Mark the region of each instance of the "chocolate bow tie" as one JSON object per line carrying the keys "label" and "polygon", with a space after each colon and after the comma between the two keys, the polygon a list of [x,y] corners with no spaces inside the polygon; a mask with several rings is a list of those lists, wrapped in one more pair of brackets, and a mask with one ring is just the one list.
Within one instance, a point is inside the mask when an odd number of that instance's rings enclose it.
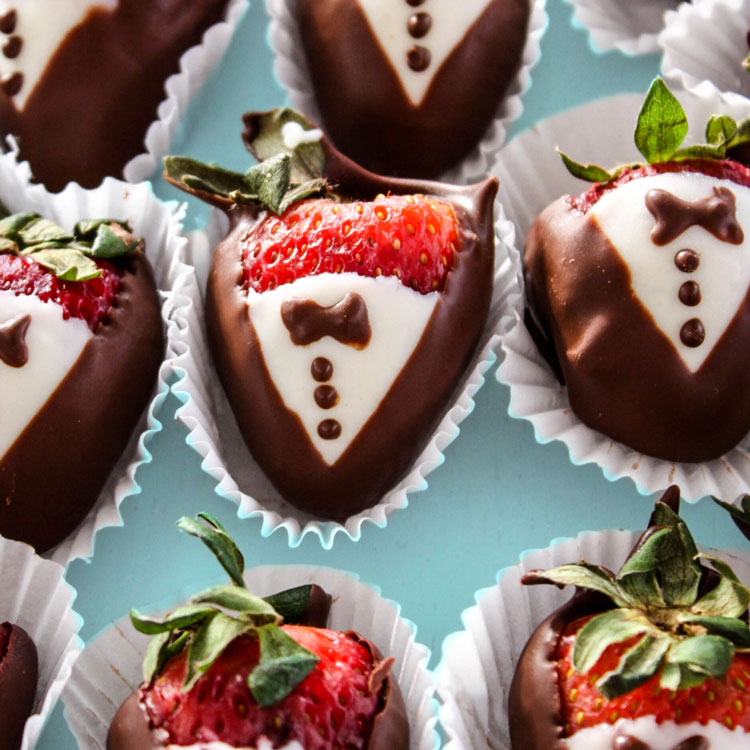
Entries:
{"label": "chocolate bow tie", "polygon": [[[620,736],[615,739],[613,746],[613,750],[652,750],[650,746],[638,739],[631,736]],[[673,750],[710,750],[710,745],[707,739],[701,736],[694,736],[684,740],[673,748]]]}
{"label": "chocolate bow tie", "polygon": [[651,239],[654,244],[660,246],[666,245],[693,225],[699,225],[722,241],[737,245],[743,243],[744,235],[736,217],[736,202],[734,193],[726,187],[713,187],[713,195],[694,202],[684,201],[666,190],[652,189],[646,194],[645,201],[648,209],[655,219],[656,223],[651,233]]}
{"label": "chocolate bow tie", "polygon": [[312,300],[293,299],[284,301],[281,307],[281,316],[284,324],[289,331],[294,344],[302,346],[312,343],[326,336],[331,336],[341,343],[363,350],[368,344],[371,337],[371,330],[365,300],[358,294],[350,292],[341,300],[330,307],[322,307]]}

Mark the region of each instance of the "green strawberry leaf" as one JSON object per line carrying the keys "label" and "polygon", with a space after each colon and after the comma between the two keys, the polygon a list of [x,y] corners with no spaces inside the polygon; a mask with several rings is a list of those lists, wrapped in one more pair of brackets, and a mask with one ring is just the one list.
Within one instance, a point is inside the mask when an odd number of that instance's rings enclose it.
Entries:
{"label": "green strawberry leaf", "polygon": [[164,158],[165,172],[165,177],[176,186],[183,189],[200,191],[226,197],[231,193],[238,192],[238,193],[249,192],[249,187],[244,174],[225,169],[213,163],[207,164],[187,157],[177,156],[168,156]]}
{"label": "green strawberry leaf", "polygon": [[634,646],[624,654],[616,669],[608,673],[597,682],[596,689],[608,700],[612,700],[633,690],[646,682],[654,676],[662,666],[665,656],[670,647],[671,641],[669,637],[654,635],[646,635]]}
{"label": "green strawberry leaf", "polygon": [[723,144],[716,145],[702,144],[697,144],[691,146],[679,149],[672,155],[671,160],[676,161],[684,161],[690,159],[720,159],[725,157],[727,147]]}
{"label": "green strawberry leaf", "polygon": [[690,607],[690,612],[703,615],[736,618],[744,613],[750,603],[750,591],[741,583],[732,570],[724,561],[707,555],[699,555],[700,559],[707,560],[721,576],[720,580],[716,587],[710,591]]}
{"label": "green strawberry leaf", "polygon": [[248,685],[257,703],[261,706],[270,706],[282,700],[310,673],[320,659],[305,649],[275,624],[271,624],[258,628],[257,632],[260,642],[260,662],[248,677]]}
{"label": "green strawberry leaf", "polygon": [[687,134],[688,128],[687,117],[679,102],[665,85],[662,79],[657,77],[651,85],[639,115],[634,135],[635,145],[649,164],[668,161],[679,147]]}
{"label": "green strawberry leaf", "polygon": [[163,617],[154,617],[142,614],[135,610],[131,609],[130,614],[131,621],[136,630],[147,635],[154,635],[172,631],[178,629],[192,627],[212,617],[217,613],[216,609],[204,606],[188,605],[177,608]]}
{"label": "green strawberry leaf", "polygon": [[18,238],[19,232],[26,226],[39,218],[39,215],[31,212],[24,212],[6,216],[0,220],[0,236],[14,238]]}
{"label": "green strawberry leaf", "polygon": [[61,248],[63,249],[44,249],[30,253],[29,257],[52,272],[59,278],[66,281],[84,281],[101,276],[101,272],[94,262],[78,250]]}
{"label": "green strawberry leaf", "polygon": [[113,258],[133,253],[142,245],[142,241],[131,234],[118,223],[112,222],[110,223],[99,223],[89,249],[84,251],[85,244],[80,245],[83,252],[92,257],[103,258]]}
{"label": "green strawberry leaf", "polygon": [[32,246],[44,242],[68,243],[74,239],[73,235],[50,220],[41,217],[37,217],[26,224],[23,228],[18,230],[18,237],[25,246]]}
{"label": "green strawberry leaf", "polygon": [[627,606],[628,602],[619,589],[611,572],[602,567],[583,562],[564,565],[545,571],[535,570],[531,571],[524,576],[522,582],[526,585],[544,584],[549,583],[562,586],[571,585],[584,589],[599,592],[610,598],[619,607]]}
{"label": "green strawberry leaf", "polygon": [[659,528],[645,538],[637,549],[632,553],[619,572],[616,579],[618,585],[632,603],[645,606],[664,606],[665,602],[658,581],[658,571],[662,548],[667,539],[672,532],[670,528]]}
{"label": "green strawberry leaf", "polygon": [[300,201],[313,195],[321,193],[325,191],[328,185],[326,178],[317,178],[319,179],[310,180],[288,190],[283,198],[279,207],[279,214],[283,213],[289,207]]}
{"label": "green strawberry leaf", "polygon": [[637,635],[651,632],[657,635],[661,632],[641,613],[634,610],[621,608],[610,610],[589,620],[576,636],[573,657],[573,667],[581,674],[586,674],[593,668],[608,646],[618,643]]}
{"label": "green strawberry leaf", "polygon": [[683,640],[673,645],[665,657],[666,664],[660,679],[661,686],[666,689],[677,690],[699,686],[709,677],[722,678],[730,668],[734,654],[734,647],[730,641],[717,635],[702,635]]}
{"label": "green strawberry leaf", "polygon": [[291,157],[286,153],[280,153],[267,160],[256,165],[247,173],[246,178],[257,192],[260,201],[263,205],[276,214],[280,214],[280,207],[290,186],[291,166]]}
{"label": "green strawberry leaf", "polygon": [[708,616],[686,614],[680,618],[682,623],[690,625],[697,625],[703,628],[710,634],[720,636],[728,640],[737,647],[744,649],[750,648],[750,627],[744,622],[734,617]]}
{"label": "green strawberry leaf", "polygon": [[144,658],[143,669],[145,682],[150,684],[152,680],[169,660],[183,651],[186,646],[191,634],[185,631],[175,638],[173,633],[165,632],[157,635],[150,641]]}
{"label": "green strawberry leaf", "polygon": [[214,604],[230,610],[253,616],[253,620],[264,620],[268,622],[277,622],[280,618],[274,607],[265,600],[249,592],[246,588],[233,585],[219,585],[206,590],[190,599],[195,603]]}
{"label": "green strawberry leaf", "polygon": [[9,238],[4,237],[0,236],[0,254],[5,253],[16,254],[20,254],[20,249],[16,242]]}
{"label": "green strawberry leaf", "polygon": [[253,625],[243,620],[234,618],[217,611],[213,617],[204,621],[199,628],[189,646],[187,671],[182,687],[183,692],[189,691],[202,674],[206,672],[231,642],[242,634],[254,630]]}
{"label": "green strawberry leaf", "polygon": [[723,501],[713,496],[712,500],[718,505],[731,514],[734,518],[743,523],[750,524],[750,495],[744,495],[740,501],[741,507]]}
{"label": "green strawberry leaf", "polygon": [[712,115],[707,124],[705,135],[707,143],[713,145],[726,145],[738,133],[738,127],[736,121],[731,117],[727,115]]}
{"label": "green strawberry leaf", "polygon": [[608,182],[614,178],[615,174],[609,172],[600,166],[593,164],[583,164],[572,159],[558,148],[557,151],[561,157],[564,164],[570,173],[577,178],[592,182]]}
{"label": "green strawberry leaf", "polygon": [[180,530],[199,539],[207,546],[230,577],[238,586],[245,587],[243,576],[244,570],[244,558],[234,542],[224,528],[210,515],[203,513],[197,515],[197,521],[184,516],[176,523]]}
{"label": "green strawberry leaf", "polygon": [[265,597],[265,601],[272,606],[275,611],[288,623],[296,623],[300,622],[307,608],[312,587],[311,585],[302,585]]}

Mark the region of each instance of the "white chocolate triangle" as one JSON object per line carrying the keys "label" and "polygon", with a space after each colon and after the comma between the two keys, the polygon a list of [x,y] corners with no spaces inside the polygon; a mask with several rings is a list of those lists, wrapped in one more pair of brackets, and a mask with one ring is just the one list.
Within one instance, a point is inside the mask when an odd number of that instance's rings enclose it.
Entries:
{"label": "white chocolate triangle", "polygon": [[[328,273],[301,279],[260,294],[251,291],[248,297],[249,316],[259,340],[266,367],[286,407],[298,415],[311,442],[328,465],[335,464],[378,407],[416,348],[439,298],[439,293],[421,294],[405,286],[397,278],[370,278],[351,273],[337,274]],[[371,331],[370,343],[361,350],[344,344],[329,336],[304,346],[295,345],[281,318],[281,304],[288,299],[312,300],[322,307],[334,306],[350,292],[358,294],[365,300]],[[327,383],[335,388],[340,398],[337,405],[329,409],[321,409],[314,400],[314,391],[319,384],[311,376],[311,364],[317,357],[324,357],[333,364],[333,375]],[[333,440],[321,439],[317,426],[325,419],[336,419],[342,427],[341,436]]]}
{"label": "white chocolate triangle", "polygon": [[[493,0],[428,0],[418,7],[412,7],[404,0],[358,0],[373,33],[396,73],[406,94],[414,106],[419,106],[439,69]],[[422,72],[414,72],[407,63],[407,53],[415,44],[429,49],[431,56],[430,65]],[[429,13],[432,19],[432,25],[428,33],[420,39],[413,38],[408,30],[408,19],[417,12]]]}
{"label": "white chocolate triangle", "polygon": [[[23,44],[20,54],[16,57],[11,59],[0,53],[0,79],[20,71],[24,78],[22,88],[12,99],[17,109],[22,110],[42,75],[49,61],[69,32],[83,21],[90,10],[96,8],[111,10],[117,6],[117,0],[0,0],[0,16],[15,9],[17,14],[17,25],[12,35],[21,37]],[[9,35],[0,34],[0,48],[4,45]]]}
{"label": "white chocolate triangle", "polygon": [[[726,180],[719,180],[702,174],[686,173],[669,173],[636,179],[604,195],[594,206],[590,212],[630,270],[633,290],[660,330],[667,336],[689,370],[697,372],[729,325],[748,292],[750,284],[750,189]],[[667,245],[655,246],[649,237],[656,221],[646,207],[645,196],[651,189],[665,190],[683,200],[693,202],[712,196],[714,186],[725,186],[736,197],[736,216],[745,236],[743,244],[735,245],[719,240],[701,226],[692,226]],[[685,321],[698,317],[705,327],[705,339],[701,345],[693,348],[684,345],[680,339],[680,330]],[[677,268],[673,259],[680,249],[692,249],[700,255],[700,264],[693,273],[684,273]],[[679,287],[686,281],[696,281],[700,286],[701,302],[693,307],[682,304],[678,298]]]}

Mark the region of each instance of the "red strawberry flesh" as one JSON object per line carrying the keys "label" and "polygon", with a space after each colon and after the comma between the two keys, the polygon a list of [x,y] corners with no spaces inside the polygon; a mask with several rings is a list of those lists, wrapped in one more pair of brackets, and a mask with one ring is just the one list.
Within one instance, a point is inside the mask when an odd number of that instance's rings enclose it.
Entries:
{"label": "red strawberry flesh", "polygon": [[696,172],[720,179],[728,180],[750,188],[750,168],[735,161],[724,160],[695,159],[677,162],[668,162],[645,165],[634,169],[627,169],[614,180],[604,183],[596,183],[587,191],[576,197],[568,196],[568,204],[570,209],[584,214],[594,206],[603,195],[635,179],[667,173],[690,172]]}
{"label": "red strawberry flesh", "polygon": [[29,258],[5,254],[0,254],[0,290],[13,292],[17,295],[35,295],[45,302],[51,301],[61,305],[64,320],[73,317],[84,319],[92,330],[104,319],[116,296],[121,282],[121,273],[112,263],[105,261],[96,261],[102,273],[100,277],[86,281],[64,281],[59,279],[50,271]]}
{"label": "red strawberry flesh", "polygon": [[266,736],[276,748],[295,740],[307,750],[361,750],[366,747],[379,700],[367,687],[373,667],[370,651],[363,645],[345,634],[323,629],[289,625],[283,627],[286,632],[321,659],[311,673],[282,701],[270,707],[258,707],[246,682],[258,660],[257,639],[247,636],[236,639],[188,692],[181,692],[186,666],[186,655],[182,654],[169,662],[151,687],[145,688],[142,695],[152,726],[166,730],[172,743],[185,746],[201,742],[220,741],[237,747],[256,747],[259,737]]}
{"label": "red strawberry flesh", "polygon": [[600,659],[588,674],[580,674],[572,667],[572,653],[576,634],[589,618],[583,618],[568,625],[559,641],[556,654],[563,715],[568,736],[582,729],[606,723],[615,723],[619,718],[634,719],[644,716],[653,716],[658,724],[671,720],[678,724],[718,722],[732,730],[739,726],[750,733],[750,653],[738,653],[726,676],[721,679],[708,679],[701,686],[674,692],[660,688],[658,674],[637,689],[609,701],[598,693],[594,685],[604,674],[615,669],[624,653],[639,641],[639,636],[608,647]]}
{"label": "red strawberry flesh", "polygon": [[312,199],[295,204],[278,217],[270,214],[242,238],[243,286],[247,289],[263,292],[304,277],[318,274],[354,272],[367,277],[396,275],[403,284],[423,294],[443,290],[446,277],[453,264],[455,252],[460,249],[457,220],[452,206],[429,197],[417,196],[382,196],[371,202],[337,203],[328,199]]}

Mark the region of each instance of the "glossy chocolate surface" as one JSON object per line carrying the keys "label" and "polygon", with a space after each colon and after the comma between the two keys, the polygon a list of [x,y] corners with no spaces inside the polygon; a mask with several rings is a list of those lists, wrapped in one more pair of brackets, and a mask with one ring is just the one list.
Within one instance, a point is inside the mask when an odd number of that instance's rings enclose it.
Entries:
{"label": "glossy chocolate surface", "polygon": [[[750,429],[750,390],[747,386],[747,358],[737,354],[746,352],[750,334],[750,294],[745,297],[730,324],[698,371],[688,370],[675,349],[633,293],[629,270],[592,217],[571,211],[564,197],[547,207],[534,222],[527,237],[524,260],[529,302],[553,341],[573,410],[585,424],[643,453],[672,461],[702,461],[718,457],[734,447]],[[680,331],[685,345],[699,345],[706,334],[702,322],[692,315]],[[687,274],[697,266],[699,258],[688,251],[678,252],[674,262]]]}
{"label": "glossy chocolate surface", "polygon": [[[239,240],[260,218],[253,208],[234,208],[228,211],[231,227],[228,235],[215,250],[207,287],[206,315],[209,341],[216,366],[244,439],[255,459],[285,498],[304,511],[339,521],[376,503],[403,476],[432,433],[461,376],[471,360],[488,313],[494,272],[493,200],[498,186],[494,179],[469,187],[389,179],[366,172],[337,152],[325,140],[327,177],[342,195],[361,200],[373,199],[378,193],[410,194],[423,192],[454,203],[461,226],[462,247],[419,344],[375,412],[338,461],[327,465],[311,442],[298,416],[286,407],[268,373],[255,331],[249,319],[246,293],[241,287],[242,272]],[[341,426],[324,419],[319,428],[320,437],[334,436]]]}
{"label": "glossy chocolate surface", "polygon": [[0,749],[5,750],[15,750],[20,747],[26,718],[32,713],[38,677],[38,659],[35,645],[27,633],[20,627],[4,622],[0,627],[4,632],[0,638]]}
{"label": "glossy chocolate surface", "polygon": [[26,334],[31,321],[31,316],[27,314],[18,316],[0,325],[0,360],[11,367],[22,367],[28,362],[28,348],[26,344]]}
{"label": "glossy chocolate surface", "polygon": [[0,505],[0,535],[32,544],[39,551],[47,550],[68,535],[80,522],[96,500],[111,471],[124,449],[152,393],[163,352],[163,339],[160,306],[150,265],[141,253],[124,261],[125,272],[115,303],[66,376],[46,403],[0,460],[0,496],[5,499]]}
{"label": "glossy chocolate surface", "polygon": [[[167,77],[179,71],[179,59],[183,52],[200,42],[204,31],[223,17],[229,0],[120,0],[115,10],[95,9],[69,33],[52,58],[21,112],[13,103],[14,86],[8,85],[0,93],[0,130],[18,137],[21,158],[29,161],[35,177],[53,191],[61,190],[68,181],[77,181],[85,187],[96,187],[106,175],[121,177],[123,168],[130,159],[145,150],[144,139],[147,128],[156,118],[157,105],[165,98],[164,83]],[[0,30],[13,27],[7,14]]]}
{"label": "glossy chocolate surface", "polygon": [[[417,107],[407,96],[392,65],[378,42],[356,0],[299,0],[298,22],[317,103],[328,135],[344,153],[367,168],[383,174],[424,177],[436,177],[470,153],[487,130],[508,87],[519,68],[530,14],[529,0],[493,0],[439,69],[424,99]],[[426,71],[431,63],[430,38],[426,10],[415,15],[408,28],[416,42],[409,52],[408,63],[412,70]]]}

